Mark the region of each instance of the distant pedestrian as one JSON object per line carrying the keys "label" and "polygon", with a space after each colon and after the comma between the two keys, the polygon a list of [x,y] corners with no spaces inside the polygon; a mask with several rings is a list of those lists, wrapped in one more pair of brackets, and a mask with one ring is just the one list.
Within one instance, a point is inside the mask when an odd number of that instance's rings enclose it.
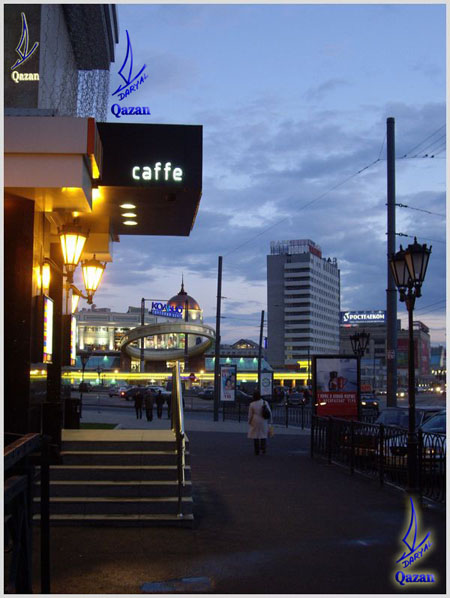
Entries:
{"label": "distant pedestrian", "polygon": [[[254,451],[255,455],[259,455],[261,449],[262,454],[266,454],[266,449],[269,427],[269,423],[272,419],[272,415],[268,402],[262,399],[259,391],[255,390],[253,394],[253,401],[249,404],[248,421],[249,428],[248,431],[248,438],[253,439],[254,443]],[[270,415],[268,420],[263,417],[263,407],[264,403],[267,408]]]}
{"label": "distant pedestrian", "polygon": [[153,412],[154,398],[152,393],[150,389],[149,389],[145,391],[144,400],[146,415],[147,421],[152,421],[153,419]]}
{"label": "distant pedestrian", "polygon": [[161,390],[159,390],[156,399],[157,415],[158,419],[161,419],[163,411],[163,407],[165,400],[162,394]]}
{"label": "distant pedestrian", "polygon": [[136,418],[138,419],[142,419],[142,417],[143,395],[141,388],[137,389],[134,395],[134,399],[136,414]]}

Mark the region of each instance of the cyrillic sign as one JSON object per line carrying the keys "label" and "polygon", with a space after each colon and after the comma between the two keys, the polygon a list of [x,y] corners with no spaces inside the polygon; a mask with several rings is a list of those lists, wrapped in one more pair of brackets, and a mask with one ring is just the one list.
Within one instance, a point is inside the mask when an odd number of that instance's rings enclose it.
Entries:
{"label": "cyrillic sign", "polygon": [[174,306],[159,302],[152,302],[151,312],[153,315],[157,315],[167,317],[177,318],[181,319],[183,315],[183,308],[179,306]]}
{"label": "cyrillic sign", "polygon": [[343,325],[347,324],[370,323],[386,323],[386,310],[378,310],[376,311],[352,311],[340,312],[340,324]]}

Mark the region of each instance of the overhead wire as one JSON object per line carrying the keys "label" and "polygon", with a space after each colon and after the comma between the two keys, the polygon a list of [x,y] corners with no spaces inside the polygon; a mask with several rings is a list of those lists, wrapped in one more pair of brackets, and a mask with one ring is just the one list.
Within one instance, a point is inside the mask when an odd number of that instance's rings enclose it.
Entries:
{"label": "overhead wire", "polygon": [[410,153],[414,151],[418,148],[424,143],[430,139],[437,133],[446,127],[446,123],[437,129],[423,140],[412,148],[406,152],[402,158],[406,158]]}
{"label": "overhead wire", "polygon": [[423,209],[410,206],[409,206],[405,204],[397,203],[395,204],[397,207],[406,208],[422,212],[432,215],[440,216],[441,217],[445,217],[445,214],[433,212],[428,210]]}
{"label": "overhead wire", "polygon": [[[338,183],[328,189],[317,197],[310,201],[299,207],[297,211],[303,210],[320,200],[332,191],[338,188],[350,180],[381,161],[382,159],[378,158],[372,162]],[[283,223],[291,218],[291,216],[287,216],[264,229],[260,232],[224,254],[224,257],[226,257],[235,251],[241,248],[267,232]]]}
{"label": "overhead wire", "polygon": [[428,238],[417,235],[410,235],[400,232],[398,232],[394,233],[398,236],[410,238],[417,238],[422,239],[426,241],[430,241],[436,243],[441,243],[445,244],[446,243],[445,241]]}

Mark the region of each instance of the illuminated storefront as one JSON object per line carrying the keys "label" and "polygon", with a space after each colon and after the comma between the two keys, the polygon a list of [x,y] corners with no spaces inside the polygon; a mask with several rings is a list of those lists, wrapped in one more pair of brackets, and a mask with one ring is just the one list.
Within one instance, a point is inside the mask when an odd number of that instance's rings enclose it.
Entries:
{"label": "illuminated storefront", "polygon": [[[118,33],[115,5],[5,5],[5,35],[4,74],[5,100],[4,138],[4,216],[5,246],[4,263],[5,355],[4,372],[5,430],[11,432],[44,431],[59,443],[64,411],[61,381],[62,368],[73,365],[73,326],[71,320],[72,305],[81,295],[91,303],[96,286],[107,276],[112,258],[112,244],[119,241],[120,235],[190,235],[199,206],[202,182],[202,126],[156,125],[98,122],[106,119],[109,72]],[[83,270],[84,289],[77,289],[73,283],[73,272],[79,265]],[[105,347],[115,343],[115,332],[100,330]],[[153,180],[144,177],[146,165],[152,166]],[[28,43],[25,50],[21,43],[25,30]],[[155,182],[159,162],[162,176]],[[134,218],[126,217],[130,209],[132,205]]]}

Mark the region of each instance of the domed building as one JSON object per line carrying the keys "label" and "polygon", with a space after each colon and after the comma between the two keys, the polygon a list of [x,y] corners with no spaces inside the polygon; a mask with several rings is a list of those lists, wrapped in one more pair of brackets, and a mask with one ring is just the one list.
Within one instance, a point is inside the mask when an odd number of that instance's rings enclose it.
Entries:
{"label": "domed building", "polygon": [[[162,302],[152,301],[148,313],[155,323],[184,322],[203,324],[203,312],[198,302],[184,290],[184,279],[182,278],[181,287],[179,293],[170,298],[166,303]],[[186,344],[186,337],[184,333],[171,332],[166,334],[155,334],[144,339],[144,348],[155,352],[149,360],[145,358],[145,371],[163,372],[167,370],[168,364],[162,357],[160,361],[155,358],[155,353],[178,349],[184,351]],[[204,356],[190,357],[181,361],[182,372],[187,366],[190,371],[199,368],[204,368]],[[205,338],[189,333],[187,340],[189,348],[202,344]],[[137,369],[138,365],[135,359],[130,362],[131,369]],[[136,342],[134,346],[140,346],[140,342]]]}
{"label": "domed building", "polygon": [[174,296],[168,301],[168,305],[175,308],[182,308],[184,311],[186,308],[186,303],[188,308],[188,321],[196,321],[202,322],[202,311],[197,301],[187,293],[184,289],[184,281],[182,277],[181,289],[178,294]]}

